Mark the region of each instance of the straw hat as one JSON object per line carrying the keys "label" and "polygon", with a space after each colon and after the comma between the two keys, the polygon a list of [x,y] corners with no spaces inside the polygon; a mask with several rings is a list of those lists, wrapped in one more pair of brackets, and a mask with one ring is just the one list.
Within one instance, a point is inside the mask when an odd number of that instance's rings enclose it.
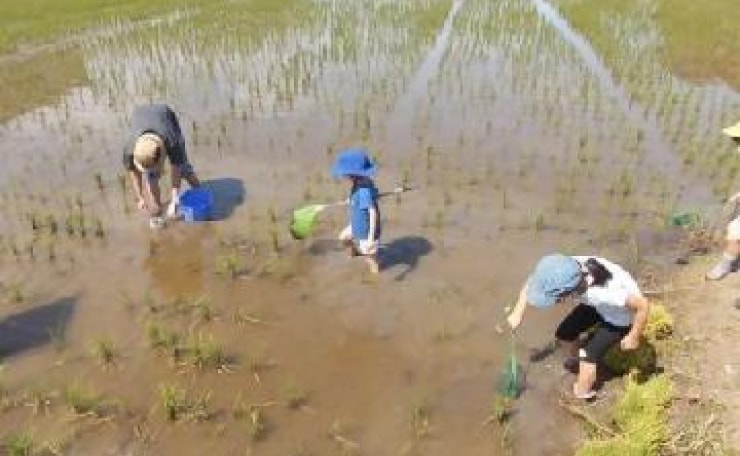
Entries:
{"label": "straw hat", "polygon": [[161,138],[157,135],[150,133],[144,133],[135,142],[133,150],[133,162],[137,169],[141,172],[158,168],[163,164],[165,153],[165,145]]}
{"label": "straw hat", "polygon": [[740,122],[739,122],[735,124],[724,129],[723,128],[723,133],[732,138],[740,138]]}

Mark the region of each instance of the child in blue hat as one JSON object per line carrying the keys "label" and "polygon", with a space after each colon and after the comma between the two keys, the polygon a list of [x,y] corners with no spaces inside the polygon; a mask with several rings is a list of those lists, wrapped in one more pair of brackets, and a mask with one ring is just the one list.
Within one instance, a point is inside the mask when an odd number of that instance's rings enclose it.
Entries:
{"label": "child in blue hat", "polygon": [[381,222],[378,204],[378,191],[372,179],[376,172],[376,166],[364,148],[350,148],[342,151],[336,158],[331,170],[332,175],[337,178],[347,178],[351,183],[351,188],[348,200],[349,210],[349,225],[340,233],[339,238],[347,248],[351,256],[359,255],[364,257],[369,266],[372,273],[377,274],[380,268],[377,257],[378,245],[381,232]]}

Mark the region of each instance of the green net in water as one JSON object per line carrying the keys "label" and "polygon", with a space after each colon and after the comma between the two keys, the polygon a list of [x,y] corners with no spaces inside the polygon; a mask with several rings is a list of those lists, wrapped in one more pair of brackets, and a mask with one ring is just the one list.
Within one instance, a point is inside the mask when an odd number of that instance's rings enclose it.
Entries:
{"label": "green net in water", "polygon": [[512,339],[510,351],[506,364],[499,378],[498,385],[498,393],[503,396],[509,398],[517,398],[523,392],[523,376],[521,375],[520,368],[516,354],[513,339]]}
{"label": "green net in water", "polygon": [[325,205],[317,204],[307,206],[294,210],[290,228],[290,232],[295,239],[304,239],[310,234],[317,219],[318,214],[325,208]]}

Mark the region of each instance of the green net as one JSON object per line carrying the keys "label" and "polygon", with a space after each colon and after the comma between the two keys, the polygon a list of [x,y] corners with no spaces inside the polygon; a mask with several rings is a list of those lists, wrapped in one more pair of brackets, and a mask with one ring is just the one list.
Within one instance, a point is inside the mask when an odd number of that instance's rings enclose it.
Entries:
{"label": "green net", "polygon": [[499,378],[498,385],[498,393],[503,396],[509,398],[517,398],[521,393],[523,389],[522,375],[520,375],[520,368],[515,349],[513,336],[510,345],[510,351],[504,368]]}
{"label": "green net", "polygon": [[295,239],[304,239],[310,234],[317,219],[318,214],[325,208],[325,205],[317,204],[303,207],[295,210],[293,213],[292,221],[290,227],[290,232]]}

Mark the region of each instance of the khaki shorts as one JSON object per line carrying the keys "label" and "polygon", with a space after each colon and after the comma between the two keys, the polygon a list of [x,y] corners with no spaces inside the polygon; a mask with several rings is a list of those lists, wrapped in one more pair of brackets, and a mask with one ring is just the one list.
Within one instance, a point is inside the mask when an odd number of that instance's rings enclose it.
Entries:
{"label": "khaki shorts", "polygon": [[727,233],[727,240],[734,241],[740,241],[740,216],[731,222],[728,226]]}
{"label": "khaki shorts", "polygon": [[378,241],[370,242],[366,240],[357,240],[353,239],[352,234],[351,226],[349,225],[343,229],[339,235],[339,240],[346,242],[351,241],[354,245],[355,248],[360,255],[373,255],[377,253],[378,249]]}

